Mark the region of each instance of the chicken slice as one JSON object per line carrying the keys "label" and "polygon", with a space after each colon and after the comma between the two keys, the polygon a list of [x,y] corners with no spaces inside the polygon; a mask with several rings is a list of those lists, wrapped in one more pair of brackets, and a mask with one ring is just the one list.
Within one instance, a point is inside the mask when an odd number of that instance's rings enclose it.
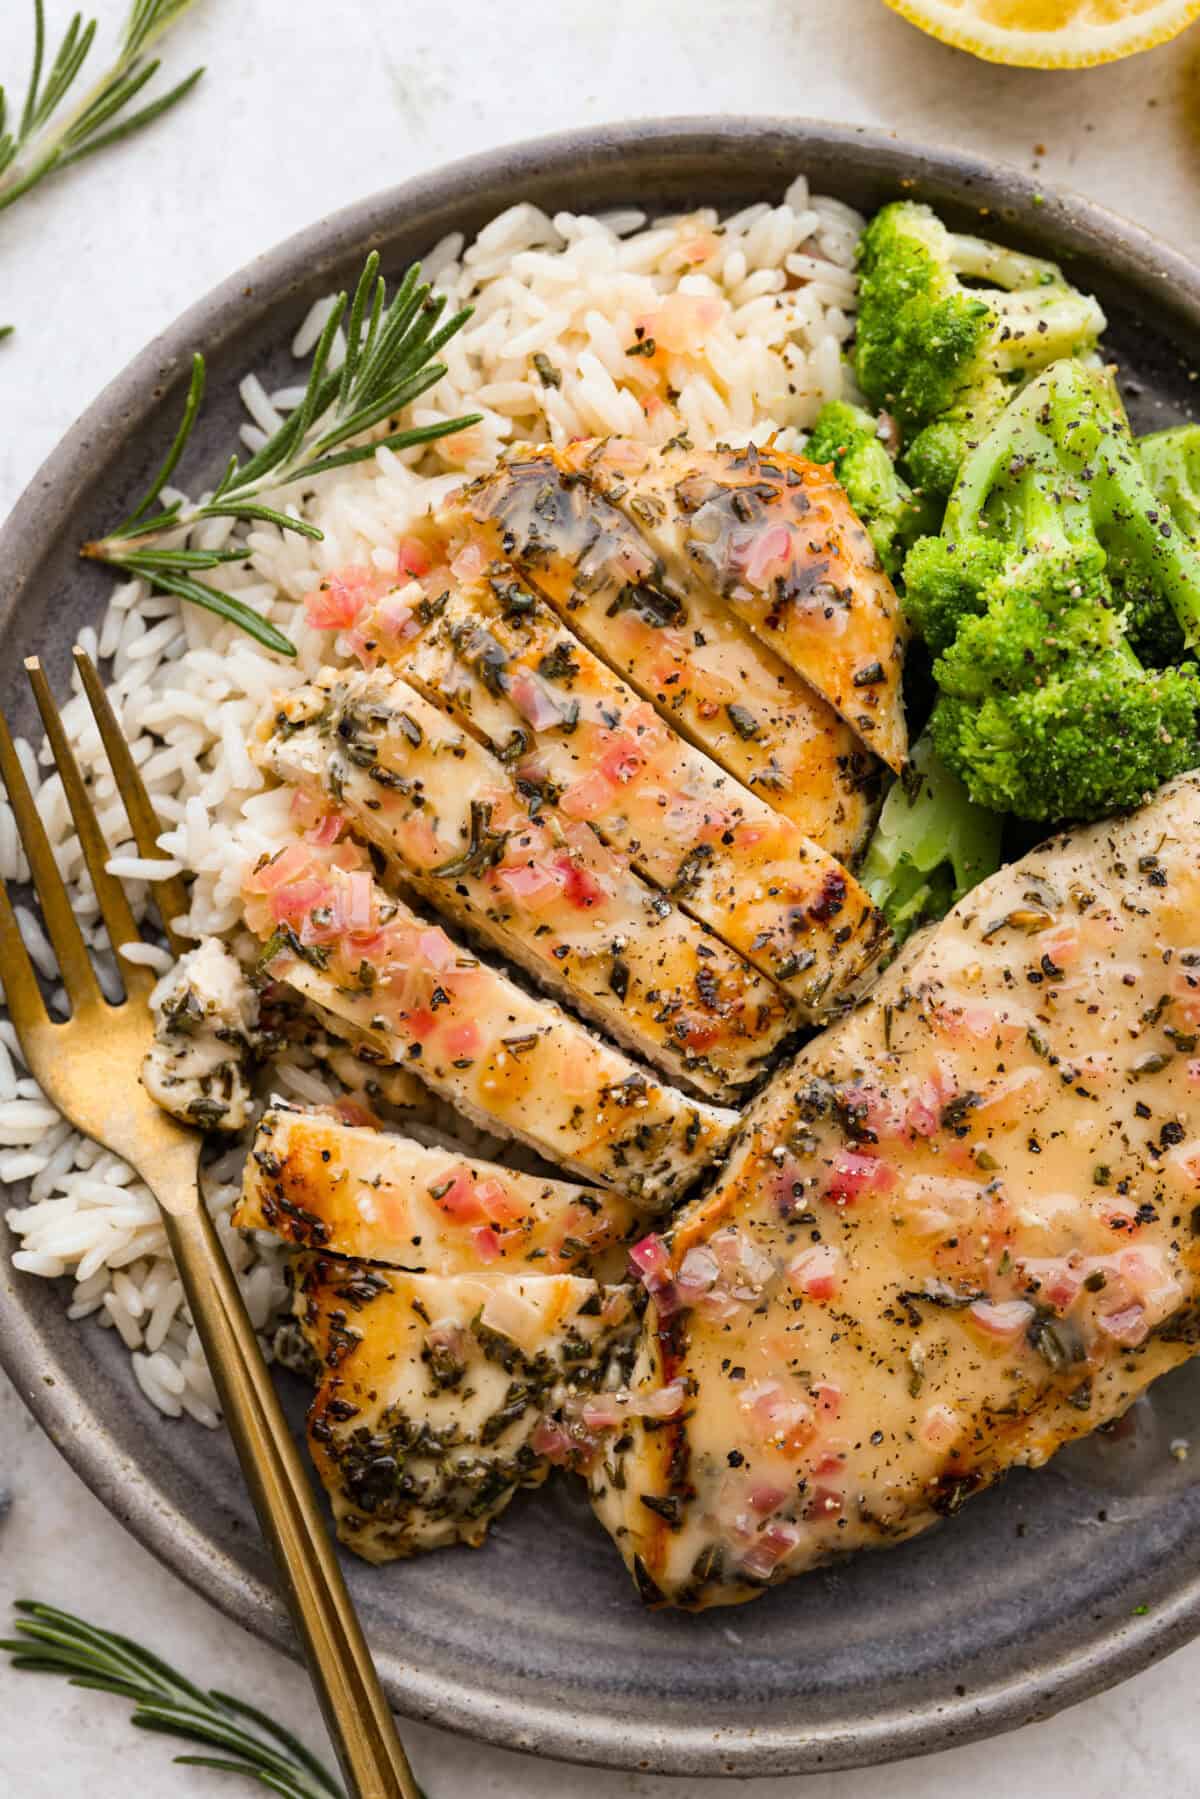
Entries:
{"label": "chicken slice", "polygon": [[781,990],[639,876],[581,820],[564,820],[528,805],[505,764],[390,669],[374,673],[350,671],[324,685],[282,695],[260,756],[277,779],[302,787],[395,859],[397,878],[439,912],[508,956],[543,986],[669,1075],[714,1098],[729,1099],[759,1078],[797,1021]]}
{"label": "chicken slice", "polygon": [[548,450],[506,464],[448,501],[435,522],[457,567],[464,549],[482,564],[482,554],[516,566],[596,655],[607,662],[680,733],[751,790],[819,841],[827,841],[819,816],[823,809],[855,838],[862,835],[878,792],[878,764],[859,736],[768,645],[754,636],[719,597],[697,584],[684,601],[661,590],[659,562],[621,513],[579,479],[561,471]]}
{"label": "chicken slice", "polygon": [[1117,1417],[1156,1376],[1192,1355],[1200,1342],[1200,1114],[1196,1105],[1200,1020],[1200,776],[1190,775],[1133,815],[1054,839],[974,890],[937,928],[912,944],[866,1005],[810,1045],[756,1106],[716,1187],[678,1219],[667,1241],[651,1236],[631,1252],[653,1296],[633,1383],[635,1395],[683,1380],[694,1397],[679,1423],[649,1434],[638,1426],[598,1449],[592,1478],[596,1505],[648,1599],[693,1606],[736,1601],[845,1551],[897,1542],[930,1525],[1015,1464],[1039,1466],[1063,1443]]}
{"label": "chicken slice", "polygon": [[265,943],[261,966],[356,1036],[386,1063],[403,1062],[474,1124],[527,1144],[549,1161],[618,1189],[644,1206],[663,1206],[679,1196],[718,1157],[738,1119],[736,1114],[684,1096],[596,1037],[553,1003],[527,992],[377,886],[365,851],[336,837],[341,821],[330,813],[308,834],[249,871],[243,884],[245,922]]}
{"label": "chicken slice", "polygon": [[691,449],[678,441],[663,450],[616,438],[573,444],[560,454],[563,465],[580,473],[624,513],[662,563],[665,585],[686,602],[698,587],[720,596],[746,626],[813,686],[889,765],[899,772],[908,754],[901,682],[905,633],[902,610],[870,537],[829,468],[774,449]]}
{"label": "chicken slice", "polygon": [[621,1275],[625,1266],[624,1244],[634,1230],[639,1214],[618,1194],[512,1170],[376,1129],[347,1125],[328,1114],[288,1108],[276,1102],[260,1121],[233,1220],[237,1228],[270,1231],[290,1245],[442,1276],[484,1271]]}
{"label": "chicken slice", "polygon": [[207,937],[195,948],[184,953],[151,993],[150,1005],[154,1020],[154,1039],[143,1063],[142,1080],[147,1092],[160,1106],[186,1124],[213,1132],[236,1133],[244,1128],[251,1113],[253,1075],[261,1044],[258,999],[236,960],[218,937]]}
{"label": "chicken slice", "polygon": [[567,1275],[461,1275],[450,1277],[392,1271],[307,1254],[297,1259],[295,1314],[318,1368],[319,1385],[308,1419],[309,1452],[332,1503],[340,1540],[376,1564],[460,1541],[476,1546],[519,1487],[540,1484],[550,1467],[538,1439],[563,1403],[603,1387],[610,1362],[629,1333],[628,1291]]}
{"label": "chicken slice", "polygon": [[419,587],[389,596],[358,626],[364,641],[489,746],[513,770],[519,786],[534,801],[553,807],[569,834],[582,820],[687,911],[783,986],[804,1019],[823,1020],[880,955],[889,937],[883,919],[844,867],[672,729],[515,577],[445,591],[433,618],[422,618],[425,596]]}

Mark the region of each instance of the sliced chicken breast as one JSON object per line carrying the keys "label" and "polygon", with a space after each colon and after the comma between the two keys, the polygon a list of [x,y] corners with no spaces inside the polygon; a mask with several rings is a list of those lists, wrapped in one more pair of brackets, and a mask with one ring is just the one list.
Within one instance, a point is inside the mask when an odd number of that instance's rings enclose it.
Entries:
{"label": "sliced chicken breast", "polygon": [[353,829],[395,858],[397,877],[437,910],[513,960],[543,986],[673,1077],[714,1098],[731,1098],[758,1079],[797,1022],[780,988],[645,881],[581,819],[563,819],[526,800],[505,764],[390,669],[371,674],[351,670],[325,686],[294,690],[282,697],[260,755],[274,775],[337,808]]}
{"label": "sliced chicken breast", "polygon": [[372,1045],[384,1063],[402,1062],[475,1124],[526,1143],[549,1161],[618,1189],[645,1207],[662,1206],[677,1197],[717,1158],[737,1121],[737,1114],[685,1097],[596,1037],[552,1002],[527,992],[378,887],[365,851],[337,837],[341,821],[329,813],[309,833],[248,873],[243,888],[246,923],[265,943],[261,966],[331,1018],[353,1028],[359,1045]]}
{"label": "sliced chicken breast", "polygon": [[490,1271],[544,1274],[575,1273],[620,1279],[627,1259],[624,1244],[637,1227],[638,1214],[628,1201],[613,1192],[523,1173],[380,1130],[348,1125],[325,1113],[298,1110],[275,1103],[262,1117],[244,1173],[242,1193],[232,1219],[237,1228],[269,1231],[291,1245],[440,1276]]}
{"label": "sliced chicken breast", "polygon": [[1192,1355],[1200,1342],[1200,860],[1200,775],[1190,775],[1131,816],[1058,837],[975,889],[935,930],[912,944],[866,1005],[809,1046],[756,1107],[715,1189],[680,1216],[666,1241],[651,1236],[632,1252],[652,1294],[634,1384],[635,1395],[683,1381],[691,1398],[679,1421],[653,1433],[638,1426],[596,1444],[594,1500],[647,1599],[693,1606],[731,1602],[852,1549],[891,1544],[927,1527],[1014,1464],[1041,1465],[1062,1444],[1118,1416],[1156,1376]]}
{"label": "sliced chicken breast", "polygon": [[862,740],[770,646],[751,633],[720,596],[696,583],[685,598],[664,591],[660,561],[620,512],[580,479],[561,470],[550,451],[540,451],[506,465],[450,500],[435,521],[456,567],[482,568],[480,556],[516,566],[596,655],[605,660],[679,732],[756,794],[823,842],[826,838],[813,825],[813,796],[837,795],[834,811],[855,834],[878,794],[878,764]]}
{"label": "sliced chicken breast", "polygon": [[611,1358],[628,1332],[628,1292],[571,1276],[411,1274],[305,1254],[297,1260],[295,1313],[316,1364],[319,1387],[307,1420],[310,1453],[332,1502],[339,1538],[366,1559],[378,1563],[457,1542],[477,1545],[520,1486],[539,1485],[550,1468],[538,1440],[564,1403],[602,1387]]}
{"label": "sliced chicken breast", "polygon": [[672,729],[518,580],[510,577],[446,591],[434,617],[423,617],[424,594],[389,595],[359,627],[364,640],[485,743],[512,769],[518,786],[538,808],[551,807],[568,834],[584,821],[647,878],[784,988],[803,1019],[824,1019],[881,953],[888,936],[883,919],[844,867]]}
{"label": "sliced chicken breast", "polygon": [[905,628],[900,604],[868,534],[829,468],[771,448],[693,450],[678,440],[663,450],[615,438],[571,444],[559,457],[622,511],[661,561],[667,586],[686,602],[698,587],[719,595],[750,630],[807,680],[894,770],[902,768],[908,752],[901,684]]}

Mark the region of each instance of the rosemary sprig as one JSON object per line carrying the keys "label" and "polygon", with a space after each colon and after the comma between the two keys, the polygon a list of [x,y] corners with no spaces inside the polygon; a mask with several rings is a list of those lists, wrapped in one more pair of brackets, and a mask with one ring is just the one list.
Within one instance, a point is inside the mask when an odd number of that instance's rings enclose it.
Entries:
{"label": "rosemary sprig", "polygon": [[19,1601],[15,1638],[0,1642],[15,1669],[62,1674],[72,1685],[114,1693],[134,1703],[131,1721],[136,1727],[177,1737],[220,1753],[175,1756],[177,1763],[239,1774],[286,1799],[345,1799],[343,1788],[298,1739],[261,1711],[227,1694],[199,1689],[167,1663],[125,1636],[102,1630],[69,1613],[37,1602]]}
{"label": "rosemary sprig", "polygon": [[10,119],[7,96],[0,86],[0,210],[9,207],[50,174],[68,167],[146,127],[181,100],[205,72],[198,67],[175,87],[132,113],[128,107],[159,71],[160,61],[146,59],[148,50],[189,10],[196,0],[132,0],[114,62],[69,111],[59,112],[90,54],[98,23],[75,12],[47,69],[45,0],[34,0],[34,46],[32,64],[21,112]]}
{"label": "rosemary sprig", "polygon": [[[370,253],[352,296],[339,293],[315,349],[303,398],[273,434],[243,465],[234,454],[212,494],[198,502],[163,501],[163,493],[189,442],[204,398],[205,360],[194,354],[190,385],[177,433],[146,494],[132,512],[103,538],[83,545],[81,554],[220,614],[280,654],[295,655],[294,646],[275,628],[242,603],[195,577],[223,563],[246,560],[246,546],[214,550],[181,547],[167,538],[212,518],[230,518],[242,524],[264,521],[315,540],[324,535],[313,525],[264,503],[262,496],[373,457],[380,447],[402,450],[432,442],[479,422],[478,412],[424,427],[395,428],[395,415],[440,381],[447,370],[435,356],[472,316],[469,307],[442,321],[446,300],[421,281],[419,264],[410,267],[389,303],[377,252]],[[389,418],[394,424],[384,436],[355,442]],[[344,355],[338,367],[331,366],[344,320]]]}

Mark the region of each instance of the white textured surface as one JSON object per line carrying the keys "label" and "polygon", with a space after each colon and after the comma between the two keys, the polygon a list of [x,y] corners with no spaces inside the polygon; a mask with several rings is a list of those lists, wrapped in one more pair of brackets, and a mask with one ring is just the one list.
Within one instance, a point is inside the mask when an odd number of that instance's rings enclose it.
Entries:
{"label": "white textured surface", "polygon": [[[205,60],[211,73],[183,110],[148,137],[67,176],[0,219],[0,321],[18,324],[19,336],[0,350],[0,513],[5,511],[79,410],[151,335],[217,280],[284,235],[368,192],[457,156],[536,132],[639,115],[727,111],[821,115],[969,147],[1082,189],[1200,255],[1200,29],[1171,47],[1106,71],[1052,77],[990,68],[926,42],[872,0],[615,0],[597,8],[572,0],[458,0],[205,0],[168,51],[173,68]],[[12,1597],[32,1594],[137,1634],[201,1680],[230,1683],[315,1739],[313,1708],[301,1673],[218,1618],[119,1531],[42,1438],[0,1376],[0,1481],[13,1506],[0,1520],[0,1629]],[[1200,1644],[1099,1700],[999,1741],[878,1772],[812,1778],[803,1799],[940,1799],[964,1790],[1031,1790],[1100,1799],[1154,1791],[1168,1799],[1194,1789],[1200,1765],[1194,1694],[1200,1674]],[[121,1701],[1,1670],[0,1790],[38,1799],[144,1792],[170,1799],[235,1790],[203,1771],[171,1768],[169,1744],[130,1731]],[[725,1783],[677,1783],[543,1765],[409,1728],[414,1761],[433,1799],[715,1799]],[[1,0],[0,71],[17,85],[28,51],[27,0]],[[797,1782],[744,1782],[748,1799],[797,1795]],[[110,27],[125,0],[95,0]],[[53,18],[65,20],[67,0],[48,0]]]}

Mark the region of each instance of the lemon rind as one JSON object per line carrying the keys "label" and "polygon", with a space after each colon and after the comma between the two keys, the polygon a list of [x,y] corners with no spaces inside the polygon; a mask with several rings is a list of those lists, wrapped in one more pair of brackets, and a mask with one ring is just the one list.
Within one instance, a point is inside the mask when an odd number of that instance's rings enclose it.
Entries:
{"label": "lemon rind", "polygon": [[[1110,63],[1163,45],[1200,19],[1200,0],[1181,7],[1176,0],[1167,0],[1143,17],[1128,24],[1063,27],[1060,32],[1007,31],[987,24],[964,28],[958,8],[952,12],[934,0],[884,0],[891,10],[941,43],[995,64],[1044,70],[1085,68]],[[1069,40],[1059,50],[1051,47],[1058,39]]]}

